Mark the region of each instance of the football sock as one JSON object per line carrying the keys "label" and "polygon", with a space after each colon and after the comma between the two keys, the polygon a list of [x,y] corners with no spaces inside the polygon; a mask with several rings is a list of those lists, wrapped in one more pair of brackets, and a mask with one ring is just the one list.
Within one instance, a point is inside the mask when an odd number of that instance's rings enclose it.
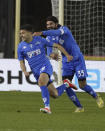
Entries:
{"label": "football sock", "polygon": [[48,104],[50,104],[49,100],[50,102],[49,98],[50,100],[49,96],[49,92],[47,86],[41,86],[40,89],[41,89],[42,97],[45,107],[49,107],[50,105]]}
{"label": "football sock", "polygon": [[82,108],[83,107],[80,103],[80,102],[77,97],[74,91],[70,88],[66,88],[66,92],[68,96],[71,100],[77,107]]}
{"label": "football sock", "polygon": [[97,94],[96,93],[92,88],[91,86],[87,85],[83,88],[80,88],[89,94],[94,98],[97,98]]}
{"label": "football sock", "polygon": [[67,88],[66,85],[67,84],[62,84],[62,85],[56,88],[58,92],[58,96],[61,96],[66,88]]}

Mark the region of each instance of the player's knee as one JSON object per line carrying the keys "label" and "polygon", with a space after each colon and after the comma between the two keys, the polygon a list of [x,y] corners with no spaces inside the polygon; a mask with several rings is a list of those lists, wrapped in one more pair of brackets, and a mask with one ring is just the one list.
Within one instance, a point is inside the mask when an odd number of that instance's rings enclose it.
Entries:
{"label": "player's knee", "polygon": [[40,79],[38,82],[39,87],[40,86],[42,86],[46,85],[46,82],[44,80]]}
{"label": "player's knee", "polygon": [[58,93],[56,91],[55,93],[51,94],[53,93],[50,94],[51,97],[55,99],[58,98]]}

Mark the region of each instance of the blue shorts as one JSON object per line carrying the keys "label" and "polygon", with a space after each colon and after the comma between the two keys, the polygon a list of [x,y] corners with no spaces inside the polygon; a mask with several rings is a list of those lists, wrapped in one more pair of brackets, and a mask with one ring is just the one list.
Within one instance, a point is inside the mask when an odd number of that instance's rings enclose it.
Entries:
{"label": "blue shorts", "polygon": [[77,77],[77,78],[81,80],[81,79],[85,79],[88,75],[87,72],[84,58],[82,54],[81,53],[78,59],[74,61],[72,60],[73,61],[63,63],[62,73],[63,71],[62,76],[74,76],[75,73]]}
{"label": "blue shorts", "polygon": [[[44,64],[38,68],[36,69],[37,68],[33,69],[32,70],[33,74],[35,78],[37,81],[38,82],[39,77],[41,73],[45,73],[49,75],[49,79],[53,73],[53,69],[51,65],[52,64],[47,63],[45,64]],[[49,81],[51,81],[50,79]]]}

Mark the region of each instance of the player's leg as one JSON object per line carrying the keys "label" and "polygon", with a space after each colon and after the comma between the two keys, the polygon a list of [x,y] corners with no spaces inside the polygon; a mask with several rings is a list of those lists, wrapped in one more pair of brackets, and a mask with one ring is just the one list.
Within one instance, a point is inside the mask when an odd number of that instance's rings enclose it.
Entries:
{"label": "player's leg", "polygon": [[[76,112],[84,112],[84,109],[80,102],[75,93],[71,88],[67,88],[66,91],[66,93],[71,100],[75,105],[77,107],[75,111]],[[63,76],[62,80],[63,78],[63,80],[68,79],[69,79],[71,82],[73,78],[73,74],[72,76]]]}
{"label": "player's leg", "polygon": [[39,110],[45,113],[49,113],[50,114],[51,113],[50,108],[50,102],[49,98],[50,100],[49,95],[49,90],[48,92],[47,84],[49,80],[49,75],[45,73],[41,73],[38,80],[38,84],[40,87],[42,95],[43,103],[44,101],[45,108],[42,108]]}
{"label": "player's leg", "polygon": [[60,86],[55,88],[55,86],[54,86],[52,81],[50,79],[47,86],[51,97],[56,98],[57,98],[63,94],[64,90],[67,90],[65,89],[70,87],[70,84],[69,84],[65,82],[63,82],[65,83]]}
{"label": "player's leg", "polygon": [[[42,94],[42,97],[44,102],[45,108],[41,108],[40,111],[47,113],[51,114],[49,113],[51,113],[49,103],[49,93],[50,92],[50,95],[54,97],[52,98],[57,98],[57,97],[62,95],[64,91],[64,89],[65,91],[67,87],[68,89],[68,85],[67,84],[63,84],[60,86],[56,88],[55,88],[53,84],[51,83],[48,85],[49,82],[48,83],[49,79],[49,75],[45,73],[41,73],[38,81],[38,85],[40,86]],[[48,88],[47,90],[47,85],[48,87]],[[49,91],[48,93],[48,90],[49,90]]]}
{"label": "player's leg", "polygon": [[[73,61],[69,61],[71,62],[62,62],[62,76],[71,76],[73,79],[74,73],[74,65]],[[63,78],[63,82],[67,84],[68,84],[68,86],[76,90],[78,89],[76,85],[71,82],[68,78],[68,77],[64,79]]]}
{"label": "player's leg", "polygon": [[[52,82],[49,82],[48,85],[48,89],[51,97],[52,96],[54,98],[58,98],[59,95],[60,97],[66,88],[66,92],[69,97],[72,101],[77,107],[78,108],[74,111],[77,112],[84,112],[84,108],[83,107],[80,103],[76,95],[72,89],[67,87],[69,86],[65,84],[63,84],[60,86],[56,88],[55,87]],[[66,79],[69,78],[67,79],[74,77],[72,76],[70,77],[64,77],[64,79]]]}
{"label": "player's leg", "polygon": [[79,85],[80,88],[91,95],[95,98],[97,97],[97,96],[96,92],[92,89],[92,86],[91,88],[88,84],[87,86],[86,77],[88,76],[85,63],[83,56],[81,55],[80,59],[78,60],[76,64],[74,62],[75,66],[75,70]]}
{"label": "player's leg", "polygon": [[103,102],[102,98],[100,98],[97,94],[92,88],[91,86],[87,84],[86,79],[87,75],[88,77],[87,72],[84,59],[82,55],[81,58],[79,62],[77,64],[75,70],[76,68],[76,75],[78,79],[79,87],[90,95],[94,98],[95,98],[97,103],[100,108],[102,108],[104,106],[104,102]]}
{"label": "player's leg", "polygon": [[48,87],[49,92],[50,96],[54,98],[58,98],[58,92],[53,83],[54,82],[49,82],[47,87]]}
{"label": "player's leg", "polygon": [[93,90],[91,86],[87,84],[86,79],[82,80],[78,80],[79,86],[82,90],[86,92],[94,98],[96,99],[96,102],[99,108],[103,108],[104,106],[104,102],[100,96]]}
{"label": "player's leg", "polygon": [[69,85],[66,83],[65,83],[60,86],[56,88],[54,86],[52,82],[51,83],[51,79],[48,84],[48,89],[50,93],[50,94],[53,98],[57,98],[57,97],[62,95],[64,93],[64,89],[65,91],[67,87],[68,89]]}
{"label": "player's leg", "polygon": [[47,86],[48,86],[48,83],[50,79],[50,77],[53,73],[53,69],[50,63],[51,62],[48,62],[44,64],[38,71],[40,75],[39,76],[38,83],[40,87],[42,94],[43,101],[45,106],[45,108],[41,108],[40,111],[45,113],[49,113],[50,114],[51,113],[50,108],[49,93]]}
{"label": "player's leg", "polygon": [[85,77],[84,79],[80,79],[78,80],[79,86],[80,88],[89,94],[94,98],[97,98],[97,94],[92,88],[92,87],[87,84],[86,79]]}
{"label": "player's leg", "polygon": [[67,88],[69,88],[68,84],[65,83],[55,88],[56,87],[52,84],[54,83],[50,83],[48,86],[48,89],[51,97],[52,96],[54,98],[56,98],[62,95]]}
{"label": "player's leg", "polygon": [[[62,71],[63,78],[62,76],[63,81],[68,79],[68,80],[72,82],[72,81],[74,74],[74,63],[72,62],[66,63],[68,62],[64,63],[63,64],[63,71],[62,69],[63,73]],[[68,96],[75,105],[77,108],[75,111],[77,112],[81,112],[84,111],[83,107],[80,103],[80,102],[77,97],[74,91],[70,88],[66,89],[66,92]]]}

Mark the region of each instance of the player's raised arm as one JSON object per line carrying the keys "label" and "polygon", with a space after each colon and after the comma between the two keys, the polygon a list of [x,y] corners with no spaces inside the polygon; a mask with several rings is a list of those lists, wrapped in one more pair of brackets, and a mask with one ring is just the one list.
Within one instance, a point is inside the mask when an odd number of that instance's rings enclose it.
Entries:
{"label": "player's raised arm", "polygon": [[73,58],[73,57],[69,55],[69,54],[61,45],[54,43],[53,46],[54,47],[59,49],[67,58],[68,62],[72,60]]}
{"label": "player's raised arm", "polygon": [[59,36],[63,33],[58,29],[54,30],[52,30],[42,31],[42,34],[46,36]]}
{"label": "player's raised arm", "polygon": [[34,31],[33,36],[38,36],[42,35],[49,36],[59,36],[65,33],[65,35],[67,31],[63,28],[65,27],[62,27],[62,28],[54,30],[52,29],[53,30],[48,30],[39,32],[35,32]]}
{"label": "player's raised arm", "polygon": [[60,30],[47,30],[49,31],[36,32],[33,33],[33,36],[40,36],[42,35],[49,36],[47,35],[52,36],[57,36],[55,35],[60,36],[61,34]]}

